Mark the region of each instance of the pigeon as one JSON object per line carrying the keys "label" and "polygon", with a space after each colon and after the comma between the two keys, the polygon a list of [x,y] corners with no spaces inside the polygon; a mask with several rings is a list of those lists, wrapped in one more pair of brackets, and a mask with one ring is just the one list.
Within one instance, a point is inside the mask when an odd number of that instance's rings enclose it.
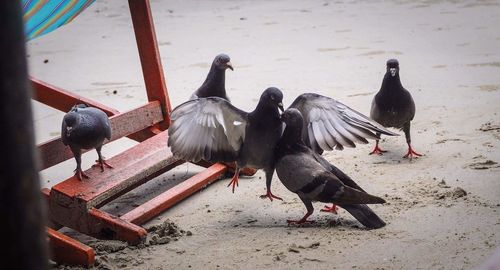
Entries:
{"label": "pigeon", "polygon": [[62,123],[61,137],[64,144],[69,146],[76,160],[77,166],[75,170],[75,176],[81,181],[82,177],[89,178],[81,169],[81,161],[82,149],[90,149],[95,148],[98,155],[97,165],[101,166],[101,171],[104,171],[104,167],[114,168],[104,160],[101,154],[101,149],[105,139],[111,140],[111,129],[108,116],[101,110],[97,108],[89,107],[84,104],[79,104],[72,107],[72,108],[64,117]]}
{"label": "pigeon", "polygon": [[362,224],[368,228],[380,228],[385,226],[385,222],[376,215],[366,204],[380,204],[385,203],[384,199],[367,193],[360,187],[349,177],[310,148],[304,143],[302,135],[303,123],[303,118],[299,110],[291,108],[282,113],[281,118],[286,125],[284,132],[276,148],[275,159],[276,157],[275,166],[276,172],[283,185],[289,190],[297,194],[306,207],[307,213],[299,220],[286,220],[290,224],[300,224],[310,222],[314,222],[307,219],[314,211],[312,201],[330,202],[336,204],[348,211]]}
{"label": "pigeon", "polygon": [[202,85],[194,92],[190,98],[190,100],[199,98],[214,97],[219,97],[230,101],[226,94],[225,85],[225,70],[229,68],[229,69],[233,70],[233,67],[230,61],[230,57],[225,54],[219,54],[214,59],[209,72],[206,79]]}
{"label": "pigeon", "polygon": [[[385,127],[392,127],[400,129],[404,131],[408,148],[408,153],[402,158],[409,158],[410,160],[414,157],[418,157],[422,155],[414,151],[411,145],[410,128],[410,123],[413,119],[415,115],[415,103],[409,91],[402,86],[399,73],[400,69],[398,60],[394,59],[389,59],[386,64],[387,71],[382,82],[381,88],[374,98],[372,102],[370,114],[371,118]],[[376,140],[375,148],[373,150],[370,154],[375,154],[382,155],[385,151],[379,148],[379,140]]]}
{"label": "pigeon", "polygon": [[238,183],[238,175],[241,168],[246,166],[258,169],[264,169],[267,177],[271,177],[274,172],[273,162],[274,158],[272,150],[281,136],[282,126],[279,110],[284,111],[282,101],[283,97],[282,93],[278,88],[270,87],[263,92],[255,110],[249,113],[243,111],[233,106],[228,100],[217,97],[200,98],[183,103],[174,109],[171,114],[172,124],[168,130],[169,134],[168,143],[173,154],[185,160],[196,162],[203,160],[211,162],[236,162],[236,167],[234,175],[228,186],[232,185],[233,191]]}
{"label": "pigeon", "polygon": [[[228,186],[232,185],[233,192],[238,183],[238,169],[244,166],[265,170],[266,182],[267,193],[260,198],[282,199],[272,194],[270,187],[274,170],[274,150],[284,130],[284,125],[280,118],[279,110],[283,111],[283,94],[278,88],[270,87],[264,91],[255,110],[250,113],[239,110],[224,99],[214,97],[191,100],[176,107],[171,113],[172,125],[168,128],[169,136],[168,143],[173,154],[182,159],[194,162],[202,160],[213,162],[231,162],[236,161],[237,165],[234,176]],[[393,134],[377,123],[337,101],[330,98],[315,94],[303,94],[296,99],[290,107],[295,107],[307,116],[305,122],[308,127],[306,136],[310,142],[321,150],[343,149],[344,146],[354,147],[356,142],[367,143],[366,138],[381,138],[374,133]]]}

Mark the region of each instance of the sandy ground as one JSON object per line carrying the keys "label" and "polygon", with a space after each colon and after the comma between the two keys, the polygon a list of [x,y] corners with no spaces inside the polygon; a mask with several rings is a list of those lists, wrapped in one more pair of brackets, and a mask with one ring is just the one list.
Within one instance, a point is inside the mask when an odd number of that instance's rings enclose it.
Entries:
{"label": "sandy ground", "polygon": [[[301,217],[306,210],[296,196],[286,190],[275,176],[272,190],[284,198],[284,202],[263,200],[258,197],[265,189],[263,172],[242,180],[234,195],[226,187],[228,180],[219,181],[169,210],[145,226],[161,224],[168,219],[180,228],[139,248],[111,241],[97,241],[68,232],[98,249],[98,269],[297,269],[470,269],[485,261],[500,244],[500,54],[500,1],[316,1],[152,1],[156,29],[171,101],[174,106],[186,100],[202,82],[215,55],[223,51],[231,56],[236,71],[227,71],[226,87],[234,105],[246,110],[253,109],[262,91],[269,86],[277,86],[285,92],[285,106],[301,93],[312,91],[335,98],[368,115],[371,99],[380,86],[387,58],[399,58],[403,85],[412,92],[417,105],[417,113],[413,125],[413,142],[415,149],[426,156],[410,162],[401,158],[406,151],[404,137],[383,139],[382,147],[390,151],[385,156],[368,156],[371,145],[327,153],[326,157],[341,168],[369,192],[387,198],[388,204],[372,207],[389,225],[379,230],[365,230],[343,209],[337,216],[319,212],[323,204],[315,203],[317,224],[301,227],[287,226],[285,219]],[[30,73],[36,77],[122,110],[131,109],[145,101],[142,76],[128,9],[126,2],[98,1],[75,21],[53,33],[29,42]],[[133,191],[107,206],[107,210],[119,215],[199,170],[195,165],[185,165],[156,179],[138,190]],[[41,142],[59,135],[62,113],[34,102],[37,141]],[[75,161],[70,160],[42,172],[42,185],[49,187],[71,175]],[[135,143],[125,139],[104,146],[104,155],[110,157]],[[85,154],[83,167],[88,168],[95,157],[95,152]]]}

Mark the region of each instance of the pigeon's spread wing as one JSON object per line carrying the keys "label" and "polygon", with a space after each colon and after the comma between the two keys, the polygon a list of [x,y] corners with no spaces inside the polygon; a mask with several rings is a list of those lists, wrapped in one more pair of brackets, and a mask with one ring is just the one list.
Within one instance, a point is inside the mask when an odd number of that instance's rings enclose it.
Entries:
{"label": "pigeon's spread wing", "polygon": [[171,117],[172,123],[168,130],[169,134],[168,144],[171,148],[172,153],[180,158],[194,162],[202,160],[211,161],[226,162],[235,161],[245,137],[245,131],[247,124],[247,113],[238,109],[225,100],[216,97],[191,100],[180,105],[172,111]]}
{"label": "pigeon's spread wing", "polygon": [[341,150],[345,147],[355,147],[356,143],[365,144],[369,142],[365,139],[379,139],[376,133],[388,135],[398,135],[389,131],[379,124],[364,115],[333,99],[313,93],[308,93],[298,96],[289,108],[297,108],[303,114],[304,122],[303,137],[306,144],[316,151],[337,149]]}

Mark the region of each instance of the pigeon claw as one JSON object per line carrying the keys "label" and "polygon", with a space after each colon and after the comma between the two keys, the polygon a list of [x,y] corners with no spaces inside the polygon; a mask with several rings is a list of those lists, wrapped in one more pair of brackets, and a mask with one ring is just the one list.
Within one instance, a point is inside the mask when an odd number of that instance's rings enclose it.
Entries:
{"label": "pigeon claw", "polygon": [[87,179],[90,177],[81,170],[76,169],[75,172],[75,176],[76,176],[78,180],[82,181],[82,178],[87,178]]}
{"label": "pigeon claw", "polygon": [[324,212],[329,212],[334,214],[338,214],[337,209],[338,211],[338,207],[334,204],[330,207],[328,206],[324,206],[324,208],[319,211]]}
{"label": "pigeon claw", "polygon": [[382,154],[388,151],[384,150],[383,150],[376,145],[372,152],[369,153],[369,155],[375,154],[380,155],[384,155]]}
{"label": "pigeon claw", "polygon": [[237,187],[238,185],[238,174],[236,173],[231,180],[227,186],[228,187],[232,185],[232,193],[234,193],[236,185]]}
{"label": "pigeon claw", "polygon": [[114,167],[109,164],[103,159],[101,160],[96,160],[96,165],[95,163],[92,167],[100,166],[99,167],[101,168],[101,172],[104,172],[104,167],[111,168],[112,168]]}
{"label": "pigeon claw", "polygon": [[282,202],[283,199],[279,197],[274,195],[271,191],[266,191],[268,192],[264,195],[261,195],[260,198],[263,199],[269,198],[272,203],[273,199],[273,198],[279,200],[281,200]]}
{"label": "pigeon claw", "polygon": [[410,145],[409,146],[408,151],[406,155],[403,156],[403,158],[409,158],[411,161],[413,157],[417,158],[421,156],[423,155],[421,154],[420,154],[414,151]]}

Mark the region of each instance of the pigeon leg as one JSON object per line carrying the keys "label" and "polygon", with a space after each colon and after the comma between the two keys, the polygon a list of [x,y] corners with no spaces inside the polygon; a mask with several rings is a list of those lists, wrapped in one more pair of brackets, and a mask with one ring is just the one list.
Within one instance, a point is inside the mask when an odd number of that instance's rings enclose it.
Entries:
{"label": "pigeon leg", "polygon": [[420,154],[414,151],[413,148],[412,148],[410,143],[408,143],[408,150],[407,154],[402,157],[405,158],[409,158],[411,161],[414,156],[416,158],[422,156],[422,154]]}
{"label": "pigeon leg", "polygon": [[76,176],[78,180],[82,181],[82,177],[87,178],[89,178],[89,176],[84,173],[81,168],[81,151],[82,150],[78,149],[71,148],[72,153],[73,152],[77,165],[76,169],[73,171],[75,172],[74,176]]}
{"label": "pigeon leg", "polygon": [[274,199],[282,200],[283,199],[279,197],[274,195],[271,191],[271,187],[272,177],[274,172],[274,168],[270,169],[265,169],[266,179],[266,189],[267,191],[265,195],[261,195],[260,198],[263,199],[269,198],[272,203],[274,197]]}
{"label": "pigeon leg", "polygon": [[260,195],[260,198],[263,199],[269,198],[272,202],[274,200],[272,199],[283,200],[281,197],[276,196],[269,190],[268,189],[265,195]]}
{"label": "pigeon leg", "polygon": [[388,151],[384,150],[383,151],[380,147],[379,149],[378,143],[379,145],[379,140],[376,140],[376,144],[375,147],[372,152],[369,153],[369,155],[375,154],[380,155],[381,155],[386,152]]}
{"label": "pigeon leg", "polygon": [[324,212],[330,212],[334,214],[338,214],[337,209],[338,211],[338,209],[337,205],[333,204],[332,205],[331,207],[325,206],[324,207],[324,208],[319,211]]}
{"label": "pigeon leg", "polygon": [[416,152],[415,152],[411,146],[410,126],[410,125],[410,121],[403,126],[403,130],[405,134],[407,145],[408,143],[408,150],[407,154],[402,157],[405,158],[409,158],[410,160],[414,157],[416,158],[420,156],[422,156],[423,155]]}
{"label": "pigeon leg", "polygon": [[305,205],[307,210],[307,213],[299,220],[287,220],[288,225],[293,224],[298,224],[296,225],[307,223],[312,223],[316,222],[312,220],[307,220],[307,219],[314,211],[314,209],[311,201],[310,200],[301,198],[301,199]]}
{"label": "pigeon leg", "polygon": [[101,172],[104,172],[104,167],[106,166],[108,168],[113,168],[112,166],[108,164],[102,156],[101,151],[102,146],[98,146],[100,147],[96,147],[96,150],[98,154],[98,160],[96,160],[96,162],[97,164],[92,165],[95,166],[100,166],[101,168]]}
{"label": "pigeon leg", "polygon": [[240,169],[237,165],[235,171],[235,172],[230,182],[227,186],[228,187],[232,185],[232,191],[234,194],[235,188],[235,186],[238,186],[238,182]]}

